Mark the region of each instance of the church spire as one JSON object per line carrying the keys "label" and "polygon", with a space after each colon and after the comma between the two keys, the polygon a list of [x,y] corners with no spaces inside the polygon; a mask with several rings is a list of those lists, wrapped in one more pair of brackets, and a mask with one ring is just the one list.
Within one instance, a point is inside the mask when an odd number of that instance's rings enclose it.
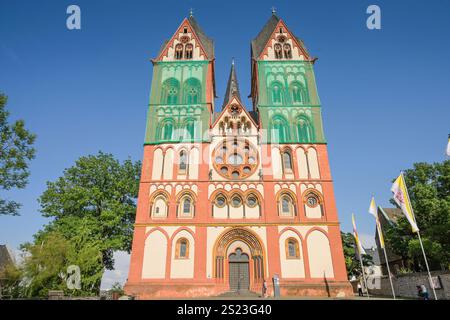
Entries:
{"label": "church spire", "polygon": [[223,109],[233,97],[233,96],[239,98],[237,99],[241,100],[238,83],[235,68],[235,64],[234,59],[233,57],[232,61],[230,73],[228,81],[227,88],[225,93],[224,102],[222,108]]}

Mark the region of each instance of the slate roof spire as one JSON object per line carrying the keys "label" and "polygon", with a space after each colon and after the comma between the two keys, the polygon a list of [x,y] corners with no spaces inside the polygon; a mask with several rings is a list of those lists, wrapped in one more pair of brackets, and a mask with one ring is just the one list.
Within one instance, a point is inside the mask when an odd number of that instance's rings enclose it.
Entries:
{"label": "slate roof spire", "polygon": [[232,61],[230,73],[228,81],[226,90],[223,104],[222,109],[224,108],[233,97],[237,97],[241,102],[241,100],[238,83],[235,68],[235,64],[234,59],[233,57]]}

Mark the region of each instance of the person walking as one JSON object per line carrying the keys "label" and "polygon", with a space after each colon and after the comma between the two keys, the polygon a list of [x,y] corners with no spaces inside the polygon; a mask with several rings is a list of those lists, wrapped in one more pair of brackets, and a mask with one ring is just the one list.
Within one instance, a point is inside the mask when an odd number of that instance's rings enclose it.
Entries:
{"label": "person walking", "polygon": [[429,294],[425,285],[421,284],[423,285],[420,285],[421,290],[422,294],[422,298],[425,300],[429,300]]}
{"label": "person walking", "polygon": [[266,298],[267,294],[267,283],[265,279],[264,280],[262,286],[262,297],[265,298]]}
{"label": "person walking", "polygon": [[363,296],[363,294],[362,287],[360,283],[358,283],[357,286],[358,294],[359,296]]}

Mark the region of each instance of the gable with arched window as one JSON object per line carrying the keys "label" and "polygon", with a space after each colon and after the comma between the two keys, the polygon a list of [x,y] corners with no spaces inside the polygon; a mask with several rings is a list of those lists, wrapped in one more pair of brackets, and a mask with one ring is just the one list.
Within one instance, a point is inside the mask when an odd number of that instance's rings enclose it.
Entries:
{"label": "gable with arched window", "polygon": [[296,125],[297,137],[299,142],[308,143],[314,142],[315,138],[314,131],[308,117],[304,116],[301,116],[297,118]]}
{"label": "gable with arched window", "polygon": [[193,45],[189,43],[190,44],[186,44],[185,49],[185,59],[192,59],[193,57]]}
{"label": "gable with arched window", "polygon": [[283,46],[283,50],[284,58],[287,59],[292,59],[292,52],[291,45],[287,43],[286,42]]}
{"label": "gable with arched window", "polygon": [[279,216],[284,217],[294,217],[296,214],[296,207],[294,199],[289,193],[282,193],[280,196],[278,203],[279,211]]}
{"label": "gable with arched window", "polygon": [[284,143],[289,141],[289,130],[288,123],[284,117],[280,116],[274,116],[271,121],[270,126],[270,139],[272,143]]}
{"label": "gable with arched window", "polygon": [[183,87],[183,93],[184,97],[183,99],[185,104],[194,104],[201,103],[201,97],[202,91],[201,84],[199,80],[195,78],[189,78],[184,82]]}
{"label": "gable with arched window", "polygon": [[183,45],[180,43],[175,46],[175,59],[177,60],[181,60],[183,57]]}
{"label": "gable with arched window", "polygon": [[174,78],[169,78],[163,82],[161,90],[161,104],[164,104],[173,105],[178,103],[178,99],[180,90],[180,84],[178,80]]}
{"label": "gable with arched window", "polygon": [[177,240],[175,250],[175,259],[189,259],[189,240],[183,237]]}
{"label": "gable with arched window", "polygon": [[188,193],[184,194],[180,198],[178,206],[178,217],[181,218],[193,218],[195,213],[195,205],[193,197]]}

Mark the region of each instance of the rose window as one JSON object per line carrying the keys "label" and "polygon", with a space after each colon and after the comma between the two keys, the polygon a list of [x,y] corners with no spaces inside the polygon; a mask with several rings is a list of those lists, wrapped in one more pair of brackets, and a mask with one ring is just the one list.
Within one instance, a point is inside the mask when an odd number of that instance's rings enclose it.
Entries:
{"label": "rose window", "polygon": [[256,171],[258,164],[258,154],[256,149],[248,140],[242,139],[230,139],[232,140],[225,141],[221,143],[215,148],[213,156],[214,163],[213,164],[216,171],[223,177],[228,179],[237,180],[243,179],[249,177]]}

